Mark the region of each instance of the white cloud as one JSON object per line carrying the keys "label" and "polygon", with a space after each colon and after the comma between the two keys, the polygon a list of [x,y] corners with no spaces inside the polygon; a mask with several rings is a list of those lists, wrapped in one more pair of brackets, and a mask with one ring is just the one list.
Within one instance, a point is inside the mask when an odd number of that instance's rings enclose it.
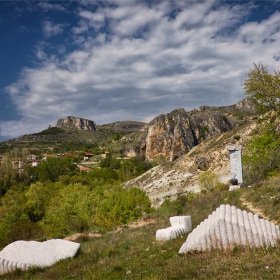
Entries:
{"label": "white cloud", "polygon": [[[19,80],[7,88],[19,112],[23,117],[20,126],[22,130],[31,131],[30,124],[32,120],[47,125],[55,119],[70,115],[88,118],[99,124],[128,119],[147,121],[153,116],[181,107],[190,110],[203,104],[221,106],[235,103],[244,97],[241,85],[245,74],[252,66],[252,62],[260,62],[278,69],[280,65],[279,59],[280,27],[279,13],[276,12],[266,19],[258,23],[254,22],[242,23],[255,6],[241,2],[238,6],[229,1],[224,4],[213,0],[201,2],[179,1],[170,2],[165,1],[147,5],[143,2],[131,4],[127,1],[113,1],[113,5],[96,7],[91,10],[91,3],[87,3],[78,11],[79,21],[76,26],[71,26],[77,49],[67,54],[60,58],[48,56],[42,48],[38,48],[37,57],[42,60],[41,66],[23,69]],[[61,33],[64,27],[44,20],[45,33],[47,37]],[[7,124],[1,123],[1,134],[15,136]]]}
{"label": "white cloud", "polygon": [[48,2],[39,2],[38,5],[38,7],[42,9],[44,12],[45,10],[45,12],[54,10],[59,11],[65,11],[65,9],[62,5],[58,4],[52,4]]}
{"label": "white cloud", "polygon": [[56,24],[46,20],[47,21],[43,21],[42,25],[44,36],[48,38],[52,36],[53,36],[64,33],[63,32],[63,28],[65,27],[65,24]]}

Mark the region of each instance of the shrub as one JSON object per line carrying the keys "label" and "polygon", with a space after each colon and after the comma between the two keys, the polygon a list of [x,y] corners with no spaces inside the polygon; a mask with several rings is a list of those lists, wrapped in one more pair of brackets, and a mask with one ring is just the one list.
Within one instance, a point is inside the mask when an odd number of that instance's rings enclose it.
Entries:
{"label": "shrub", "polygon": [[247,184],[254,183],[274,176],[279,174],[280,158],[276,152],[280,146],[280,140],[278,135],[272,127],[268,127],[262,131],[262,135],[256,136],[249,142],[247,146],[247,150],[243,157],[244,171],[244,178]]}
{"label": "shrub", "polygon": [[240,135],[235,135],[233,138],[236,140],[240,140]]}
{"label": "shrub", "polygon": [[216,174],[210,171],[204,171],[206,172],[202,172],[198,177],[198,182],[200,186],[204,189],[208,191],[213,191],[214,189],[214,188],[218,187],[219,183],[219,176]]}

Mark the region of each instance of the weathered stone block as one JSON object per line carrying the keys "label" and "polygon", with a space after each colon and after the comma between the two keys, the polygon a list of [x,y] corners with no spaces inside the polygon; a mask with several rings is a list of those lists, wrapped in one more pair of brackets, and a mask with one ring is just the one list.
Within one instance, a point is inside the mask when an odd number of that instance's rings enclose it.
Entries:
{"label": "weathered stone block", "polygon": [[191,217],[189,216],[173,216],[175,217],[170,217],[170,221],[171,227],[166,228],[157,230],[156,235],[156,240],[160,241],[173,239],[177,238],[183,234],[184,234],[188,232],[192,229]]}
{"label": "weathered stone block", "polygon": [[75,256],[80,247],[80,244],[73,242],[60,239],[54,239],[43,242],[31,241],[16,241],[10,244],[3,249],[0,253],[0,275],[19,268],[23,270],[26,270],[33,266],[40,267],[45,267],[53,265],[56,262],[62,259],[73,257]]}

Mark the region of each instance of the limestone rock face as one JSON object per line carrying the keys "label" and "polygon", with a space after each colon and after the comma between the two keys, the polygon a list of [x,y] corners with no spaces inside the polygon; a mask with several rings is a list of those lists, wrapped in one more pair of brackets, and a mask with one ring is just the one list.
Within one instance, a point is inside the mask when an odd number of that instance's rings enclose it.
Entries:
{"label": "limestone rock face", "polygon": [[200,143],[203,140],[209,137],[226,132],[232,129],[234,127],[226,116],[219,112],[213,111],[207,111],[205,112],[199,112],[191,116],[191,125],[198,142]]}
{"label": "limestone rock face", "polygon": [[255,106],[252,101],[249,100],[251,99],[245,98],[244,98],[235,105],[236,108],[241,109],[245,111],[255,111]]}
{"label": "limestone rock face", "polygon": [[160,115],[150,122],[146,139],[146,159],[150,160],[162,154],[166,159],[171,161],[183,154],[185,150],[193,148],[194,142],[194,137],[193,135],[189,117],[184,109],[179,109],[171,112],[171,113],[164,115],[165,114]]}
{"label": "limestone rock face", "polygon": [[260,247],[264,245],[269,246],[276,246],[276,242],[280,235],[279,227],[272,223],[264,219],[260,219],[258,215],[254,215],[245,211],[238,209],[234,206],[226,205],[222,204],[190,233],[186,241],[179,250],[179,253],[186,253],[190,251],[205,251],[213,249],[224,249],[231,248],[235,246],[239,246]]}
{"label": "limestone rock face", "polygon": [[58,120],[56,126],[57,127],[67,127],[72,128],[78,130],[96,131],[96,125],[94,121],[82,118],[70,116],[68,116],[66,117]]}
{"label": "limestone rock face", "polygon": [[141,146],[146,148],[146,159],[151,160],[161,155],[169,161],[172,161],[185,153],[186,150],[189,150],[205,139],[211,136],[225,132],[233,128],[226,116],[218,112],[213,111],[199,112],[193,115],[189,116],[184,109],[180,108],[165,115],[164,114],[160,115],[150,122],[148,126],[148,130],[145,143]]}
{"label": "limestone rock face", "polygon": [[10,244],[3,249],[0,253],[0,275],[19,268],[23,270],[26,270],[33,266],[40,267],[45,267],[50,266],[56,262],[63,259],[67,258],[74,257],[80,248],[80,244],[73,242],[60,239],[52,239],[44,242],[30,241],[16,241]]}
{"label": "limestone rock face", "polygon": [[144,122],[132,121],[121,121],[114,123],[114,125],[113,126],[114,130],[123,131],[138,131],[143,128],[143,127],[145,124]]}

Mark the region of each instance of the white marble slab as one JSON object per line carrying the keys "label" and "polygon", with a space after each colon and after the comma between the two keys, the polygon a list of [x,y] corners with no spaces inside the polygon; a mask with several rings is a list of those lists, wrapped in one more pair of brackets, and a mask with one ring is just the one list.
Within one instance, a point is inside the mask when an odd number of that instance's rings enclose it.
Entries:
{"label": "white marble slab", "polygon": [[6,246],[0,253],[0,274],[15,270],[17,268],[25,270],[33,266],[40,267],[45,267],[53,265],[56,262],[62,259],[74,257],[80,248],[80,244],[73,242],[60,239],[52,239],[44,242],[30,241],[16,241]]}
{"label": "white marble slab", "polygon": [[175,217],[170,217],[170,221],[171,227],[166,228],[157,230],[156,235],[156,240],[160,241],[173,239],[177,238],[183,234],[184,234],[188,232],[192,229],[191,217],[189,216],[173,216]]}

